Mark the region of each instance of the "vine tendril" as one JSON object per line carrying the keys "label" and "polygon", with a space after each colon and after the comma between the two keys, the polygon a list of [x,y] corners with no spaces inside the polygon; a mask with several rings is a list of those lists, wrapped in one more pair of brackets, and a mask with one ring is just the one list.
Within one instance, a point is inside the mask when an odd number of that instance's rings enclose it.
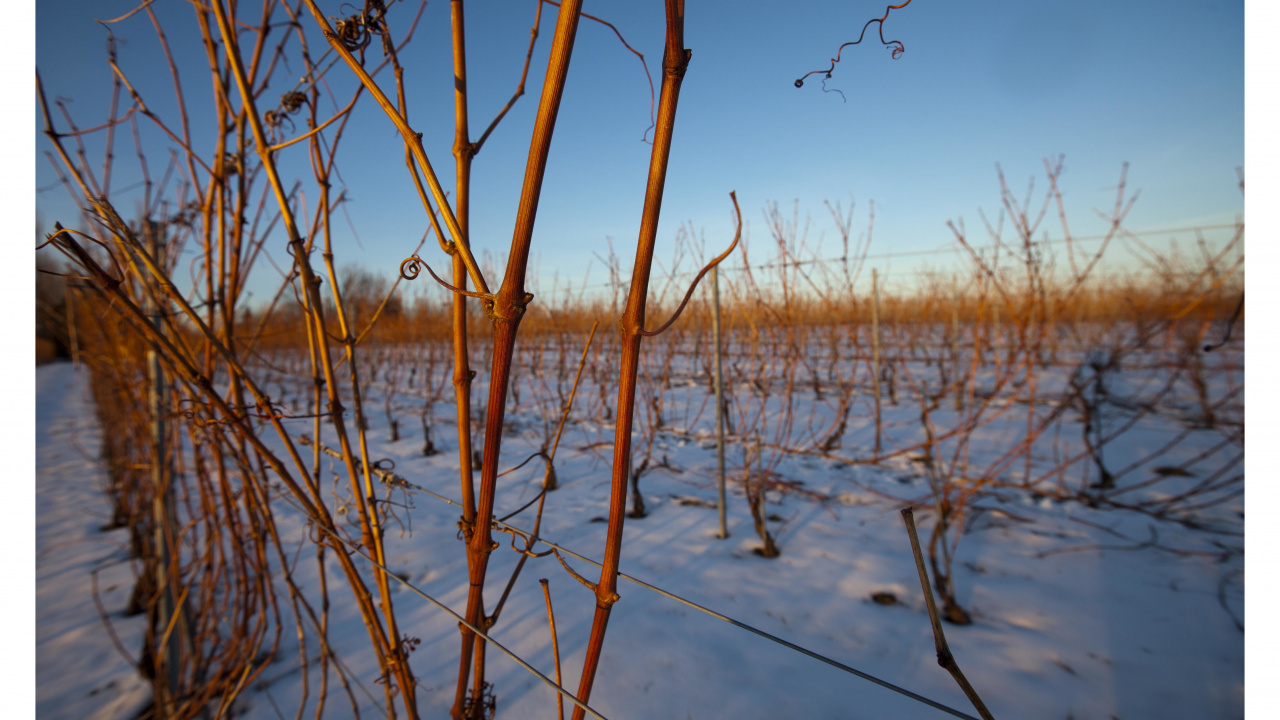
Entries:
{"label": "vine tendril", "polygon": [[891,58],[895,60],[900,58],[905,51],[905,45],[899,40],[885,40],[883,32],[883,24],[893,10],[906,7],[913,0],[906,0],[900,4],[887,6],[883,16],[869,20],[864,26],[857,40],[844,43],[838,48],[836,56],[831,59],[830,67],[824,70],[813,70],[795,80],[795,88],[802,88],[807,77],[816,74],[823,75],[823,92],[839,91],[826,89],[825,81],[831,78],[836,64],[840,62],[843,49],[848,46],[860,44],[864,38],[867,30],[873,22],[879,24],[878,34],[881,44],[891,48]]}
{"label": "vine tendril", "polygon": [[442,286],[450,291],[464,296],[476,298],[491,304],[494,298],[493,294],[473,292],[460,289],[439,277],[417,253],[401,262],[400,271],[401,277],[407,280],[413,280],[419,275],[422,268],[426,269],[433,279]]}

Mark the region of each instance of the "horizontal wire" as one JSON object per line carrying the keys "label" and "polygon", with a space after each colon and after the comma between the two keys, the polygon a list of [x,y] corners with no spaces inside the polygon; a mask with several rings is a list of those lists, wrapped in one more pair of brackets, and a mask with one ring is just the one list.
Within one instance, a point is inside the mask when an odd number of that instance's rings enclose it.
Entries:
{"label": "horizontal wire", "polygon": [[[604,716],[576,698],[574,694],[548,678],[517,655],[480,629],[468,622],[460,615],[444,604],[401,577],[369,556],[357,545],[324,528],[317,525],[320,531],[348,547],[355,553],[415,593],[455,618],[458,622],[498,649],[546,684],[569,699],[573,703],[595,718],[607,720]],[[290,496],[282,495],[282,497],[305,516],[307,512],[296,504]],[[390,473],[382,470],[381,475]]]}
{"label": "horizontal wire", "polygon": [[[975,717],[930,699],[830,658],[710,609],[670,592],[619,571],[618,576],[638,585],[723,621],[849,673],[956,717],[968,720],[980,720]],[[495,520],[495,523],[526,538],[535,540],[597,567],[603,566],[599,563],[576,552],[531,534],[507,523]],[[386,481],[388,477],[395,478],[394,484],[420,491],[456,507],[461,507],[460,503],[428,489],[409,482],[389,471],[376,473]],[[406,581],[400,582],[412,588]]]}
{"label": "horizontal wire", "polygon": [[[778,262],[773,261],[745,266],[721,266],[724,272],[743,272],[747,270],[759,270],[807,265],[819,265],[860,262],[866,260],[890,260],[899,258],[961,253],[962,247],[947,246],[928,250],[908,251],[870,254],[856,257],[844,256]],[[1241,224],[1232,224],[1193,226],[1131,232],[1127,234],[1140,236],[1212,230],[1237,229]],[[1031,246],[1058,245],[1069,242],[1095,241],[1105,239],[1108,235],[1091,235],[1035,241],[1031,241]],[[1012,251],[1020,250],[1022,246],[1009,243],[987,245],[973,248],[979,253],[997,249]],[[625,286],[631,281],[627,279],[584,284],[578,287],[604,287]],[[928,270],[898,270],[893,275],[930,275],[938,273]],[[672,278],[692,276],[695,271],[681,271],[667,275]]]}

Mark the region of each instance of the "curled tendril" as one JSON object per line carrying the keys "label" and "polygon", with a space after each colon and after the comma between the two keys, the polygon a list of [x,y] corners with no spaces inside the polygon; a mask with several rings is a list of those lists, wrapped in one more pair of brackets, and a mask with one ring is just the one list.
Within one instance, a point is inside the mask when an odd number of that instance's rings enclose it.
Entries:
{"label": "curled tendril", "polygon": [[[441,278],[416,253],[401,263],[400,270],[402,278],[412,280],[418,276],[422,268],[426,269],[433,279],[444,288],[454,293],[468,297],[480,299],[483,303],[487,314],[492,315],[494,298],[492,294],[467,291],[454,286]],[[520,309],[524,307],[533,299],[533,294],[527,293],[519,305]]]}
{"label": "curled tendril", "polygon": [[844,48],[853,45],[861,44],[867,30],[872,23],[879,23],[878,31],[880,42],[891,49],[891,59],[899,59],[905,51],[905,45],[900,40],[885,40],[883,32],[883,23],[888,17],[892,10],[904,8],[913,0],[906,0],[900,4],[887,6],[883,16],[868,21],[864,26],[857,40],[844,43],[838,48],[836,57],[832,58],[830,67],[824,70],[815,70],[807,73],[796,80],[794,84],[797,89],[803,87],[805,79],[812,75],[817,74],[824,76],[824,91],[828,91],[825,87],[825,80],[830,79],[836,64],[841,61],[841,55]]}
{"label": "curled tendril", "polygon": [[423,263],[420,257],[415,255],[404,260],[400,266],[400,276],[406,280],[413,280],[420,274]]}
{"label": "curled tendril", "polygon": [[[655,104],[655,98],[653,81],[644,55],[638,51],[627,42],[617,27],[611,23],[599,17],[583,12],[580,17],[594,21],[609,28],[614,33],[625,48],[640,60],[649,85],[651,100],[650,116],[651,122],[642,135],[642,142],[650,145],[654,144],[649,138],[649,132],[656,127]],[[556,0],[544,0],[549,4],[559,8],[561,4]]]}
{"label": "curled tendril", "polygon": [[266,125],[273,130],[281,129],[287,123],[291,132],[296,127],[288,115],[294,114],[306,104],[307,98],[304,93],[296,91],[290,91],[281,96],[279,108],[265,112],[262,119]]}
{"label": "curled tendril", "polygon": [[[494,524],[493,531],[501,533],[507,533],[511,535],[511,542],[510,546],[511,550],[521,555],[536,559],[547,556],[552,554],[553,548],[542,552],[536,552],[532,548],[539,540],[538,536],[528,535],[528,536],[510,527],[504,527]],[[517,547],[516,542],[522,538],[525,542],[525,548],[521,548]]]}
{"label": "curled tendril", "polygon": [[421,642],[419,638],[408,636],[410,635],[405,634],[402,639],[401,643],[402,653],[406,656],[416,650]]}
{"label": "curled tendril", "polygon": [[281,106],[286,112],[291,113],[297,112],[306,102],[306,95],[298,91],[292,91],[284,94],[281,98]]}
{"label": "curled tendril", "polygon": [[271,110],[263,114],[263,121],[270,129],[277,129],[281,128],[287,123],[291,131],[296,127],[292,121],[285,113]]}
{"label": "curled tendril", "polygon": [[361,50],[368,46],[371,38],[361,16],[357,15],[350,18],[337,19],[335,23],[335,35],[347,50],[354,51]]}
{"label": "curled tendril", "polygon": [[831,77],[829,72],[823,79],[821,88],[824,93],[836,93],[840,95],[843,102],[847,103],[847,98],[839,88],[828,88],[826,84]]}
{"label": "curled tendril", "polygon": [[576,572],[564,559],[555,547],[552,547],[553,554],[563,567],[573,578],[593,592],[597,590],[597,583],[591,582]]}
{"label": "curled tendril", "polygon": [[[370,43],[374,34],[385,36],[388,31],[385,21],[386,7],[383,0],[366,0],[362,11],[354,13],[350,17],[335,19],[335,35],[347,50],[353,52],[365,49]],[[345,4],[341,7],[355,9],[351,5]]]}
{"label": "curled tendril", "polygon": [[200,205],[197,201],[193,200],[182,206],[178,212],[167,219],[170,224],[188,228],[192,227],[196,218],[200,215],[201,209]]}
{"label": "curled tendril", "polygon": [[229,152],[224,154],[223,163],[224,174],[228,177],[234,176],[241,173],[242,169],[240,159],[238,155]]}

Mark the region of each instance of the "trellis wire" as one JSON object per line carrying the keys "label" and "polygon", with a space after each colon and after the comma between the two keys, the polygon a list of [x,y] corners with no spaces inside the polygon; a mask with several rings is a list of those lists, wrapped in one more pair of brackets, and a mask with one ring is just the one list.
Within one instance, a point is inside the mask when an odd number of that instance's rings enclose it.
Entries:
{"label": "trellis wire", "polygon": [[[788,648],[953,716],[970,720],[980,719],[940,703],[884,680],[710,609],[676,594],[619,571],[619,577],[711,616]],[[426,488],[412,483],[390,471],[379,468],[370,468],[387,484],[421,492],[456,507],[462,507],[458,502]],[[529,539],[533,539],[566,554],[597,567],[601,564],[574,551],[539,537],[535,538],[529,533],[505,522],[495,519],[495,524]],[[505,653],[589,712],[594,713],[590,708],[578,702],[574,696],[528,665],[505,648],[494,643]],[[394,576],[404,585],[456,617],[460,617],[450,609],[404,580]]]}
{"label": "trellis wire", "polygon": [[[724,272],[744,272],[748,270],[763,270],[781,268],[791,268],[814,265],[837,265],[851,262],[858,258],[848,256],[836,256],[784,261],[771,260],[746,266],[723,264]],[[951,244],[933,249],[871,253],[858,257],[863,260],[892,260],[910,257],[922,257],[946,254],[959,254],[963,250]],[[1138,236],[1181,234],[1211,230],[1237,229],[1241,225],[1232,223],[1198,226],[1191,226],[1128,232],[1128,234]],[[627,277],[616,280],[582,284],[583,288],[627,287],[631,279]],[[936,274],[934,270],[927,269],[895,270],[895,276],[928,276]],[[1069,242],[1066,237],[1040,240],[1033,240],[1028,243],[1033,248],[1048,245],[1060,245]],[[1105,239],[1107,235],[1089,235],[1069,237],[1070,242],[1081,242]],[[1001,248],[1017,247],[1006,243],[999,245],[986,245],[974,248],[980,253]],[[668,274],[673,278],[691,277],[695,271],[679,271]]]}
{"label": "trellis wire", "polygon": [[[553,681],[534,668],[516,654],[470,623],[443,603],[415,586],[369,556],[357,545],[336,534],[321,527],[322,532],[347,547],[354,553],[386,573],[408,589],[455,618],[460,624],[470,629],[509,657],[526,670],[592,716],[601,720],[609,720],[601,714],[576,698],[571,692]],[[280,496],[304,514],[303,509],[293,504],[292,497]],[[377,474],[384,477],[390,473],[371,468]],[[455,505],[459,504],[445,498],[441,498]]]}

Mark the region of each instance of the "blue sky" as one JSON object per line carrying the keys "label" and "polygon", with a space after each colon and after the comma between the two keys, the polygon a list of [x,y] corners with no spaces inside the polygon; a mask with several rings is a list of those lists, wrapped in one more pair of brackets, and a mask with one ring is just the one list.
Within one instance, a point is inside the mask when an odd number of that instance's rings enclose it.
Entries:
{"label": "blue sky", "polygon": [[[918,0],[888,16],[884,37],[903,41],[906,51],[895,61],[874,39],[846,50],[827,85],[844,93],[823,93],[818,75],[797,90],[793,81],[807,71],[825,68],[840,43],[856,38],[864,22],[885,12],[880,2],[688,2],[685,43],[694,52],[680,99],[657,256],[667,261],[678,226],[691,222],[712,248],[726,243],[734,231],[728,192],[737,191],[757,259],[770,243],[761,212],[770,201],[813,218],[808,242],[835,256],[840,246],[822,201],[856,202],[854,229],[865,232],[870,201],[875,203],[874,265],[904,278],[922,262],[945,267],[950,256],[888,256],[954,246],[946,221],[960,219],[984,243],[979,208],[994,218],[1000,208],[997,162],[1020,197],[1034,175],[1037,197],[1046,186],[1042,159],[1066,155],[1062,185],[1074,234],[1091,235],[1106,229],[1092,209],[1110,209],[1123,162],[1129,162],[1129,187],[1142,193],[1126,224],[1132,230],[1230,223],[1244,213],[1235,170],[1244,163],[1244,2],[995,0],[967,3]],[[608,279],[595,254],[607,255],[607,238],[628,267],[634,252],[650,147],[639,140],[649,123],[649,88],[640,64],[606,27],[585,20],[580,27],[539,208],[532,261],[547,288],[553,274],[575,283]],[[338,169],[352,200],[346,209],[359,236],[358,244],[340,213],[336,225],[339,261],[392,273],[421,237],[427,222],[403,165],[403,150],[392,126],[366,97],[343,144]],[[36,7],[36,65],[51,96],[64,96],[82,128],[106,117],[110,74],[104,62],[106,31],[92,19],[114,17],[136,7],[133,0],[41,0]],[[475,158],[471,240],[478,253],[501,257],[509,241],[555,9],[547,6],[526,94]],[[467,7],[472,137],[477,137],[515,88],[534,13],[533,2],[475,2]],[[451,186],[453,117],[447,2],[430,3],[404,57],[411,116],[446,187]],[[159,117],[176,124],[171,82],[149,22],[142,13],[115,26],[122,66]],[[207,121],[209,89],[190,5],[166,0],[155,5],[182,66],[197,148],[212,153]],[[644,56],[658,82],[663,36],[662,3],[588,3],[585,10],[611,21]],[[116,204],[127,210],[136,203],[134,150],[127,130],[117,134]],[[47,225],[73,216],[63,190],[37,193],[37,215]],[[170,144],[143,120],[153,176],[161,174]],[[35,141],[37,188],[55,184],[41,136]],[[305,151],[302,144],[282,153],[285,172],[304,173]],[[266,265],[251,287],[258,298],[273,291],[279,276]],[[351,74],[339,64],[326,76],[339,95],[349,97]],[[417,5],[397,2],[390,12],[401,33]],[[430,263],[445,264],[434,243],[423,252]],[[281,239],[268,248],[279,263],[284,256]],[[1053,215],[1041,228],[1061,237]],[[337,16],[337,2],[321,5]]]}

